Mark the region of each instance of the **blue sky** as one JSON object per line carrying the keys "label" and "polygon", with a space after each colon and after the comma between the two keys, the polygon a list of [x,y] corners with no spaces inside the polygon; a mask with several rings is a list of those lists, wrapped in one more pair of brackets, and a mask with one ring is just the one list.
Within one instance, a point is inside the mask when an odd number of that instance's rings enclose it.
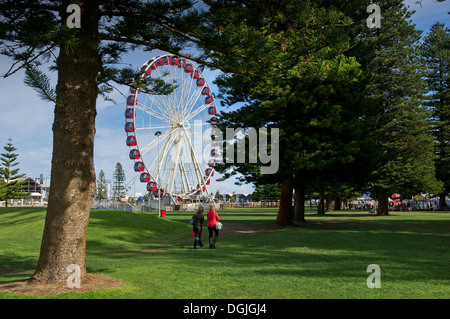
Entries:
{"label": "blue sky", "polygon": [[[44,102],[40,99],[34,90],[24,85],[23,81],[24,77],[23,72],[19,72],[8,78],[0,78],[0,94],[2,98],[0,104],[0,147],[4,146],[10,137],[19,154],[19,163],[20,172],[34,178],[42,174],[46,177],[50,177],[52,150],[52,140],[53,104]],[[96,172],[104,171],[108,179],[111,179],[116,162],[120,162],[125,170],[127,181],[131,181],[136,175],[133,169],[133,163],[128,157],[129,148],[125,144],[124,120],[125,100],[119,93],[115,92],[111,96],[117,101],[117,105],[99,98],[97,110],[95,146],[95,155],[94,159]],[[422,7],[413,0],[406,0],[406,4],[416,11],[412,19],[419,29],[424,31],[423,37],[431,25],[437,21],[450,25],[450,17],[447,13],[450,9],[449,2],[438,3],[432,0],[422,0]],[[216,174],[212,181],[210,189],[214,192],[218,190],[222,193],[251,193],[254,188],[250,185],[238,186],[234,185],[233,181],[215,182]],[[123,57],[123,62],[136,68],[141,66],[144,62],[158,54],[157,52],[145,53],[139,51]],[[219,72],[205,69],[204,74],[213,92],[218,92],[212,82]],[[0,56],[0,74],[4,74],[9,68],[9,62],[4,56]],[[144,184],[137,181],[131,187],[130,194],[144,191]],[[122,93],[126,95],[128,90],[125,88],[121,88]],[[50,74],[53,78],[55,83],[56,74]]]}

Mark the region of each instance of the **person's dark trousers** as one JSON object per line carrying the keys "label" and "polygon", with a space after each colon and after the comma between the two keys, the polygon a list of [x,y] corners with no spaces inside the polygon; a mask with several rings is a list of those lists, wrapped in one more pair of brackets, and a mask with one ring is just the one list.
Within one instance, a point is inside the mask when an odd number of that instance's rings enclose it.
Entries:
{"label": "person's dark trousers", "polygon": [[[215,228],[217,227],[208,227],[209,235],[209,240],[210,248],[215,248],[215,244],[217,240],[219,235],[219,231]],[[213,233],[214,235],[214,240],[213,237]]]}
{"label": "person's dark trousers", "polygon": [[203,246],[201,237],[202,227],[200,226],[194,226],[193,228],[195,236],[194,247],[194,248],[201,247]]}

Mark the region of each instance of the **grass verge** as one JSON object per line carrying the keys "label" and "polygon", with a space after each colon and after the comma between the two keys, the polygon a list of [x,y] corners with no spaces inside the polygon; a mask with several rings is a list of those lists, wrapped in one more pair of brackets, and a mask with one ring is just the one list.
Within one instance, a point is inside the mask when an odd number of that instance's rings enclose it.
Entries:
{"label": "grass verge", "polygon": [[[160,218],[152,214],[118,211],[92,210],[87,238],[87,272],[106,275],[126,283],[125,287],[82,293],[72,292],[44,298],[148,298],[152,299],[229,298],[255,299],[266,298],[308,299],[337,298],[396,298],[446,299],[450,297],[449,254],[450,213],[397,213],[387,217],[379,217],[360,212],[339,212],[319,216],[312,212],[306,214],[307,223],[299,227],[280,227],[274,224],[277,210],[268,208],[227,209],[220,213],[224,226],[215,249],[193,249],[192,229],[188,222],[193,212],[167,212],[166,218]],[[0,284],[31,277],[37,262],[46,211],[40,208],[0,208]],[[381,289],[369,289],[366,284],[369,274],[366,270],[369,264],[378,264],[381,270]],[[0,293],[0,298],[35,298],[12,293]],[[207,229],[203,229],[204,241],[207,242]]]}

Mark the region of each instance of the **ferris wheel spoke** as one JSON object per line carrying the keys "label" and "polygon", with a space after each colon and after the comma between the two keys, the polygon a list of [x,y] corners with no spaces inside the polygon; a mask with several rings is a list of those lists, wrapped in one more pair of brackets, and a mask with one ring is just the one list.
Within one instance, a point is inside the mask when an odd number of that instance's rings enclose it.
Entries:
{"label": "ferris wheel spoke", "polygon": [[148,93],[145,93],[146,98],[150,100],[151,101],[151,105],[153,105],[153,111],[157,111],[155,110],[158,109],[160,116],[166,118],[168,121],[170,118],[169,114],[170,116],[171,112],[167,110],[171,108],[170,107],[165,100],[168,95],[164,95],[158,94],[152,95]]}
{"label": "ferris wheel spoke", "polygon": [[153,107],[154,105],[153,111],[154,111],[158,110],[158,114],[166,119],[165,121],[171,123],[172,119],[172,114],[170,111],[170,106],[168,106],[166,102],[158,96],[149,96],[147,97],[151,100]]}
{"label": "ferris wheel spoke", "polygon": [[180,177],[181,184],[182,186],[182,190],[187,191],[189,190],[189,185],[185,183],[187,182],[187,181],[185,172],[184,167],[181,162],[177,165],[179,165]]}
{"label": "ferris wheel spoke", "polygon": [[202,191],[203,181],[203,173],[200,168],[199,166],[199,162],[197,158],[193,147],[191,142],[190,141],[188,137],[187,140],[190,152],[196,179],[197,179],[198,183]]}
{"label": "ferris wheel spoke", "polygon": [[[204,147],[210,146],[212,145],[212,141],[211,138],[210,138],[203,136],[203,134],[196,132],[192,132],[191,139],[193,141],[194,147],[195,149],[199,149],[203,151],[204,151]],[[204,154],[202,153],[202,158],[204,158]]]}
{"label": "ferris wheel spoke", "polygon": [[171,127],[169,124],[168,126],[150,127],[152,126],[148,127],[139,127],[135,129],[137,130],[146,130],[161,129],[170,129]]}
{"label": "ferris wheel spoke", "polygon": [[[179,163],[181,146],[183,144],[179,140],[176,151],[172,160],[171,167],[169,174],[168,183],[170,182],[170,183],[167,188],[168,188],[169,193],[172,193],[173,187],[175,183],[175,176],[177,172],[178,164]],[[171,172],[171,177],[170,175]],[[169,186],[170,184],[170,188]]]}
{"label": "ferris wheel spoke", "polygon": [[[160,188],[161,186],[161,169],[162,167],[164,171],[166,156],[168,153],[168,148],[170,148],[169,143],[170,139],[169,137],[165,139],[164,144],[162,148],[158,153],[157,158],[154,162],[155,163],[153,172],[153,176],[155,176],[155,180],[159,186]],[[171,135],[173,131],[172,130],[170,135]]]}
{"label": "ferris wheel spoke", "polygon": [[204,104],[202,105],[195,110],[191,112],[191,113],[186,116],[186,120],[190,120],[191,119],[207,108],[209,106],[206,104]]}
{"label": "ferris wheel spoke", "polygon": [[183,117],[185,116],[186,110],[189,106],[191,102],[192,98],[192,95],[194,95],[196,91],[197,86],[193,85],[194,81],[191,77],[189,73],[183,78],[184,83],[188,83],[188,85],[183,86],[181,91],[181,95],[182,99],[180,102],[181,107],[180,111],[180,115]]}
{"label": "ferris wheel spoke", "polygon": [[155,139],[153,140],[142,148],[141,149],[140,154],[141,152],[141,156],[146,154],[149,151],[155,147],[159,144],[159,140],[163,140],[162,141],[169,139],[170,135],[171,135],[171,131],[167,131],[167,132],[162,133],[159,139]]}
{"label": "ferris wheel spoke", "polygon": [[[173,102],[172,98],[176,93],[177,88],[175,88],[172,95],[155,95],[164,106],[168,109],[174,110],[175,108],[174,102]],[[160,70],[158,67],[156,70],[160,78],[166,83],[170,82],[170,85],[174,85],[176,82],[173,78],[170,71],[173,68],[169,68],[169,73],[163,74],[161,76]],[[173,111],[169,113],[173,114]]]}
{"label": "ferris wheel spoke", "polygon": [[[182,101],[182,97],[183,79],[181,72],[181,68],[169,68],[170,75],[172,84],[173,83],[180,83],[180,86],[175,89],[173,93],[172,102],[173,106],[176,111],[177,115],[180,113],[180,106]],[[180,89],[181,86],[181,91]],[[179,120],[181,119],[176,119]]]}
{"label": "ferris wheel spoke", "polygon": [[187,117],[189,113],[191,113],[194,108],[197,104],[197,102],[199,98],[201,95],[201,90],[194,90],[187,101],[184,108],[183,112],[183,116],[186,117]]}
{"label": "ferris wheel spoke", "polygon": [[162,121],[169,123],[171,119],[164,114],[160,113],[159,112],[144,105],[138,102],[134,107],[148,114],[157,118]]}

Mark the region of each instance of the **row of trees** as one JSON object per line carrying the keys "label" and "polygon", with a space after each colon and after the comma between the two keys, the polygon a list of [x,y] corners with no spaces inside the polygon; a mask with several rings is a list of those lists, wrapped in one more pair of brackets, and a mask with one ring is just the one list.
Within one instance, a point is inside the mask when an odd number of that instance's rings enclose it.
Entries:
{"label": "row of trees", "polygon": [[[67,264],[80,265],[82,281],[86,273],[85,260],[86,237],[91,205],[96,191],[96,177],[93,160],[96,108],[98,95],[106,96],[113,89],[113,82],[142,88],[149,92],[164,94],[156,83],[141,83],[135,79],[136,71],[120,64],[120,56],[137,49],[148,51],[159,49],[225,72],[219,85],[237,82],[229,90],[244,98],[248,112],[241,112],[243,123],[231,115],[222,117],[230,124],[234,122],[241,127],[280,127],[281,158],[279,171],[276,176],[264,177],[254,173],[246,174],[259,183],[275,180],[282,181],[282,199],[290,198],[295,187],[297,196],[302,196],[304,189],[318,184],[324,191],[334,185],[342,191],[362,182],[365,159],[369,158],[373,139],[379,147],[387,146],[387,142],[375,138],[383,132],[378,129],[367,134],[368,117],[362,97],[374,105],[371,109],[399,101],[404,89],[391,85],[397,96],[382,93],[382,88],[390,88],[387,79],[396,73],[409,73],[393,63],[401,55],[410,56],[407,49],[390,58],[384,48],[411,37],[405,33],[399,36],[395,16],[401,19],[398,26],[408,30],[409,23],[403,23],[405,13],[398,0],[382,1],[383,24],[381,29],[368,30],[365,23],[369,1],[352,0],[338,3],[330,0],[279,0],[208,1],[174,0],[170,1],[108,0],[75,1],[25,0],[20,1],[0,0],[0,53],[11,58],[11,66],[3,75],[7,77],[26,69],[27,83],[39,92],[40,96],[54,104],[53,142],[51,186],[39,260],[32,281],[65,283]],[[56,87],[52,86],[41,66],[47,62],[58,76]],[[287,225],[293,221],[286,219],[286,207],[280,208],[278,223]],[[382,69],[392,70],[382,84],[374,79]],[[80,9],[78,14],[66,9],[76,3]],[[373,126],[383,119],[373,117]],[[249,172],[257,172],[259,167],[255,165]],[[381,149],[377,154],[388,157]],[[224,96],[231,101],[232,97],[224,92]],[[406,100],[415,98],[404,95]]]}
{"label": "row of trees", "polygon": [[[276,175],[262,175],[259,170],[261,163],[249,164],[222,163],[218,168],[226,178],[241,173],[240,182],[251,182],[261,185],[277,182],[282,184],[281,201],[277,222],[282,225],[292,225],[291,200],[295,189],[295,221],[304,221],[304,201],[306,193],[319,192],[323,208],[325,197],[340,199],[350,198],[358,192],[371,192],[378,200],[379,206],[377,214],[388,215],[388,198],[394,191],[409,196],[422,192],[439,193],[442,200],[449,191],[449,77],[450,71],[449,46],[450,42],[449,29],[439,23],[434,24],[421,45],[420,33],[410,21],[411,14],[400,1],[387,1],[380,4],[383,18],[382,27],[374,30],[367,28],[362,8],[349,5],[337,8],[321,0],[319,5],[291,2],[288,10],[278,10],[275,18],[269,11],[259,10],[254,24],[243,29],[254,27],[257,31],[250,33],[253,39],[256,33],[273,44],[262,53],[273,57],[273,64],[263,65],[265,72],[248,72],[244,74],[223,74],[217,80],[224,106],[244,105],[236,110],[221,113],[222,127],[253,127],[280,128],[280,169]],[[246,52],[256,52],[254,59],[264,59],[258,55],[261,42],[248,40]],[[240,24],[235,37],[241,41],[245,38]]]}

